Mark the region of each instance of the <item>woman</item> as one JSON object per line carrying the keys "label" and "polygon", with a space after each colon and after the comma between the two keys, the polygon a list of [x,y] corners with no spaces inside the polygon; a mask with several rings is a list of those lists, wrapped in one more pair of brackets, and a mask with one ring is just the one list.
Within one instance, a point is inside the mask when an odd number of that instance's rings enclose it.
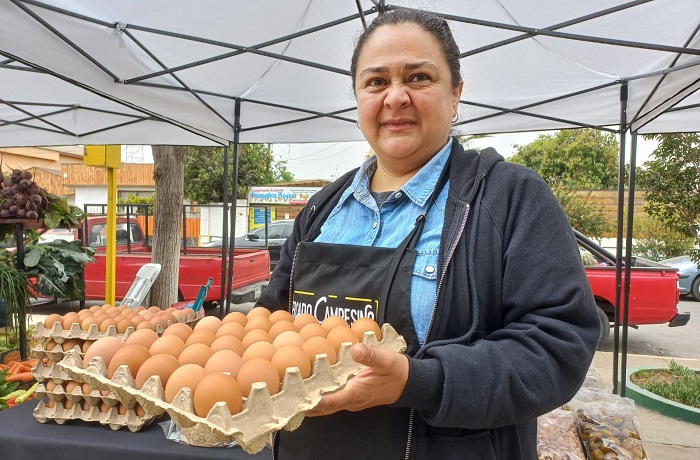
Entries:
{"label": "woman", "polygon": [[459,52],[445,20],[421,11],[397,10],[380,15],[360,37],[352,59],[351,72],[358,108],[358,125],[377,155],[313,196],[295,221],[294,232],[283,247],[279,263],[258,303],[272,309],[290,309],[295,315],[310,311],[320,320],[331,314],[343,314],[349,322],[364,315],[392,324],[408,342],[406,355],[355,344],[351,356],[366,367],[342,389],[325,396],[297,430],[275,435],[275,459],[403,458],[536,459],[536,417],[567,401],[578,389],[593,357],[600,326],[571,229],[554,196],[534,172],[507,162],[492,149],[466,151],[449,135],[463,85],[460,77]]}

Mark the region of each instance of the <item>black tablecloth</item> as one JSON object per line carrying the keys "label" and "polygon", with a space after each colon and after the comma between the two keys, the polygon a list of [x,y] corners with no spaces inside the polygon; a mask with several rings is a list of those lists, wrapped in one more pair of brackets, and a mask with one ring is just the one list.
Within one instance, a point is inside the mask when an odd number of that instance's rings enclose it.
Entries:
{"label": "black tablecloth", "polygon": [[166,439],[161,426],[156,421],[135,433],[125,429],[114,431],[107,426],[79,421],[70,421],[61,426],[50,420],[43,424],[37,421],[32,413],[38,403],[37,399],[30,401],[0,412],[0,458],[9,460],[20,459],[30,460],[44,458],[55,460],[93,459],[98,460],[139,460],[184,459],[269,460],[272,452],[266,448],[254,455],[249,455],[239,447],[225,448],[207,448],[182,445],[174,441]]}

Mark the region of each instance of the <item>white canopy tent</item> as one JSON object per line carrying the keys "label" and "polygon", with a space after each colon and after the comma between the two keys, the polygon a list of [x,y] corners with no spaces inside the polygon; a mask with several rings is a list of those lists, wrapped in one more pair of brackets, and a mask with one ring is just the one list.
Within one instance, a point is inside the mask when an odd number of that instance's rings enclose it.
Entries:
{"label": "white canopy tent", "polygon": [[[700,127],[700,8],[697,0],[562,0],[555,2],[540,0],[397,0],[390,3],[383,0],[210,0],[192,1],[158,0],[105,0],[100,2],[67,0],[0,0],[0,146],[66,144],[66,131],[74,135],[75,143],[236,144],[254,142],[311,142],[361,140],[348,70],[354,37],[381,11],[398,7],[418,7],[436,12],[449,20],[462,53],[461,62],[465,86],[460,105],[458,128],[464,135],[590,127],[621,134],[620,165],[625,167],[625,134],[697,131]],[[49,102],[80,108],[56,114]],[[15,67],[40,69],[52,75],[34,76]],[[618,225],[618,263],[622,262],[622,225]],[[631,225],[628,225],[626,269],[630,266]],[[623,331],[623,376],[626,351],[626,325]]]}

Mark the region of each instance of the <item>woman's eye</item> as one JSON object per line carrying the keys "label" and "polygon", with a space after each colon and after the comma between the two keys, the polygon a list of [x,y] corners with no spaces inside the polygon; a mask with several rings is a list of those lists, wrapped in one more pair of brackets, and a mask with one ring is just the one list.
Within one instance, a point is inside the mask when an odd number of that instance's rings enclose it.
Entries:
{"label": "woman's eye", "polygon": [[409,81],[413,82],[424,81],[429,81],[430,79],[427,75],[423,74],[415,74],[410,77]]}
{"label": "woman's eye", "polygon": [[384,80],[380,78],[373,78],[368,81],[367,86],[371,87],[375,87],[384,85]]}

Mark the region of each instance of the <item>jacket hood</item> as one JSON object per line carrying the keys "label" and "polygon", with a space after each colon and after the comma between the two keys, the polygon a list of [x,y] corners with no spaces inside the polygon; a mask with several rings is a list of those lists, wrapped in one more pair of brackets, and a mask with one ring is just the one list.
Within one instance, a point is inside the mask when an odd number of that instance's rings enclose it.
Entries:
{"label": "jacket hood", "polygon": [[[453,138],[451,157],[450,174],[450,180],[451,184],[462,184],[459,189],[454,189],[457,198],[462,201],[471,202],[475,196],[481,181],[493,168],[498,163],[504,161],[504,157],[497,153],[495,149],[489,147],[479,151],[471,149],[467,150],[463,150],[457,139]],[[466,182],[462,179],[467,176]]]}

